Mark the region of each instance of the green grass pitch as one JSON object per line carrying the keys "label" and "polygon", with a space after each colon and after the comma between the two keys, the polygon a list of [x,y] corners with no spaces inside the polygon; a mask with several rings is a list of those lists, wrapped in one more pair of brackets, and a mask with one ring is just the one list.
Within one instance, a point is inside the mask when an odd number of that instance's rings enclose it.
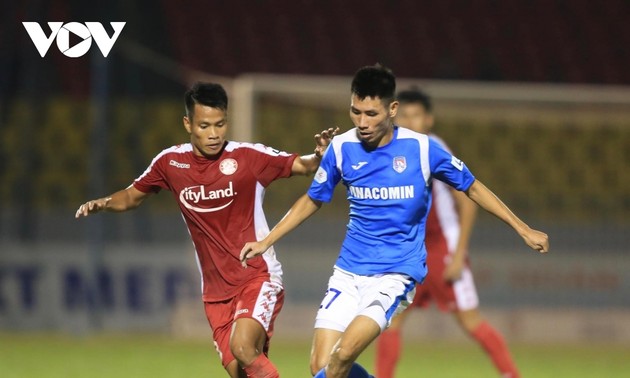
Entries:
{"label": "green grass pitch", "polygon": [[[20,333],[0,333],[0,376],[4,378],[18,378],[37,377],[58,378],[87,377],[93,378],[108,377],[166,378],[171,377],[228,377],[223,371],[211,342],[188,341],[174,340],[165,336],[145,335],[101,335],[82,337]],[[524,378],[630,377],[630,347],[621,345],[608,345],[600,343],[591,345],[511,345],[514,356]],[[440,377],[464,378],[469,377],[498,377],[489,361],[474,343],[428,343],[406,342],[397,377],[401,378]],[[283,378],[310,377],[308,369],[309,340],[296,341],[273,339],[270,357],[278,367]],[[359,360],[369,370],[373,370],[373,348],[369,348]]]}

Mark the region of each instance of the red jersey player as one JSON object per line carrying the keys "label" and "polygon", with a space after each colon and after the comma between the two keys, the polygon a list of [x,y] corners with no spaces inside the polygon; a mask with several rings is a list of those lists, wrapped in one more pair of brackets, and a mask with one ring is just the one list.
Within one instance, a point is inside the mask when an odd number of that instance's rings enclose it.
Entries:
{"label": "red jersey player", "polygon": [[[444,183],[434,179],[433,184],[433,202],[427,219],[425,240],[427,251],[427,259],[428,273],[424,282],[416,287],[416,294],[412,305],[405,311],[393,319],[390,328],[382,333],[377,341],[376,362],[376,376],[380,378],[393,378],[395,366],[400,356],[401,335],[400,329],[412,307],[426,307],[433,299],[440,310],[453,312],[461,327],[481,345],[492,360],[502,377],[518,378],[519,374],[501,334],[483,319],[478,309],[478,297],[470,268],[467,261],[468,242],[476,214],[476,205],[463,193],[452,190]],[[433,126],[432,105],[430,97],[417,89],[398,93],[399,108],[395,123],[401,126],[409,128],[417,132],[428,134]],[[447,149],[445,142],[430,133],[430,137]]]}
{"label": "red jersey player", "polygon": [[273,180],[294,175],[310,175],[318,169],[322,153],[337,130],[328,129],[315,136],[316,144],[315,154],[299,157],[258,144],[242,143],[226,140],[228,99],[225,91],[219,84],[198,83],[185,93],[186,114],[183,118],[184,127],[190,135],[190,143],[173,146],[158,154],[144,173],[127,188],[106,197],[89,201],[79,207],[76,218],[100,211],[121,212],[135,208],[152,194],[164,189],[171,191],[181,210],[193,242],[202,278],[202,295],[208,320],[213,332],[214,342],[224,367],[232,378],[246,377],[271,378],[279,376],[277,370],[266,357],[275,319],[283,305],[284,297],[281,267],[272,248],[258,258],[248,261],[248,269],[243,269],[239,258],[241,247],[246,241],[264,238],[269,231],[261,206],[265,189]]}

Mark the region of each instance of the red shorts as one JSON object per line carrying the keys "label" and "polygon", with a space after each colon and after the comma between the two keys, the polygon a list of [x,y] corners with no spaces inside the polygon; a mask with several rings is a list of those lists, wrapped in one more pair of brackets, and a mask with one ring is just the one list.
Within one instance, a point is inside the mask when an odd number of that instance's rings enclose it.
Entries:
{"label": "red shorts", "polygon": [[434,300],[439,309],[446,312],[455,311],[464,311],[473,309],[478,307],[479,302],[477,293],[472,274],[468,264],[466,264],[462,272],[462,276],[458,281],[450,282],[444,280],[443,275],[451,256],[447,251],[438,251],[432,250],[427,256],[427,261],[428,273],[423,283],[416,286],[416,293],[412,304],[409,308],[420,307],[427,307],[432,299]]}
{"label": "red shorts", "polygon": [[205,312],[213,333],[214,344],[224,367],[235,359],[230,349],[230,338],[234,322],[240,318],[250,318],[260,322],[267,334],[267,339],[263,351],[267,355],[269,348],[269,342],[273,332],[274,322],[284,303],[284,291],[281,285],[271,282],[264,277],[253,280],[244,285],[235,297],[219,302],[205,302]]}

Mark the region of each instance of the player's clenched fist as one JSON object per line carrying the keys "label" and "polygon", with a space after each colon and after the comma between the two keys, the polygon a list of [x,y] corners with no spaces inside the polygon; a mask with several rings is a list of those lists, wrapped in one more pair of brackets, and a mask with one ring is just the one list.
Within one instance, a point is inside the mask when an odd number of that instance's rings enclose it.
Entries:
{"label": "player's clenched fist", "polygon": [[549,250],[549,239],[547,234],[543,232],[536,230],[532,229],[528,229],[522,236],[528,246],[537,251],[541,253],[547,253]]}
{"label": "player's clenched fist", "polygon": [[89,201],[81,205],[78,209],[75,214],[75,218],[79,218],[81,216],[86,216],[91,213],[95,213],[104,209],[105,209],[109,201],[111,201],[111,197],[107,197]]}

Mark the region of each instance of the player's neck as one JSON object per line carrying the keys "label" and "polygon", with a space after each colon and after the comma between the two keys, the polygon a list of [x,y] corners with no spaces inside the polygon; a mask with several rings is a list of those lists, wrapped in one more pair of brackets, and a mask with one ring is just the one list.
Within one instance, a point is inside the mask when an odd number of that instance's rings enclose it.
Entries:
{"label": "player's neck", "polygon": [[203,151],[193,144],[193,156],[197,159],[201,161],[206,160],[216,160],[220,158],[224,151],[227,144],[227,140],[223,145],[219,152],[218,152],[214,154],[208,154],[203,152]]}
{"label": "player's neck", "polygon": [[395,129],[393,125],[390,125],[389,129],[388,130],[376,143],[368,145],[369,149],[374,149],[381,148],[388,145],[393,140],[395,133]]}

